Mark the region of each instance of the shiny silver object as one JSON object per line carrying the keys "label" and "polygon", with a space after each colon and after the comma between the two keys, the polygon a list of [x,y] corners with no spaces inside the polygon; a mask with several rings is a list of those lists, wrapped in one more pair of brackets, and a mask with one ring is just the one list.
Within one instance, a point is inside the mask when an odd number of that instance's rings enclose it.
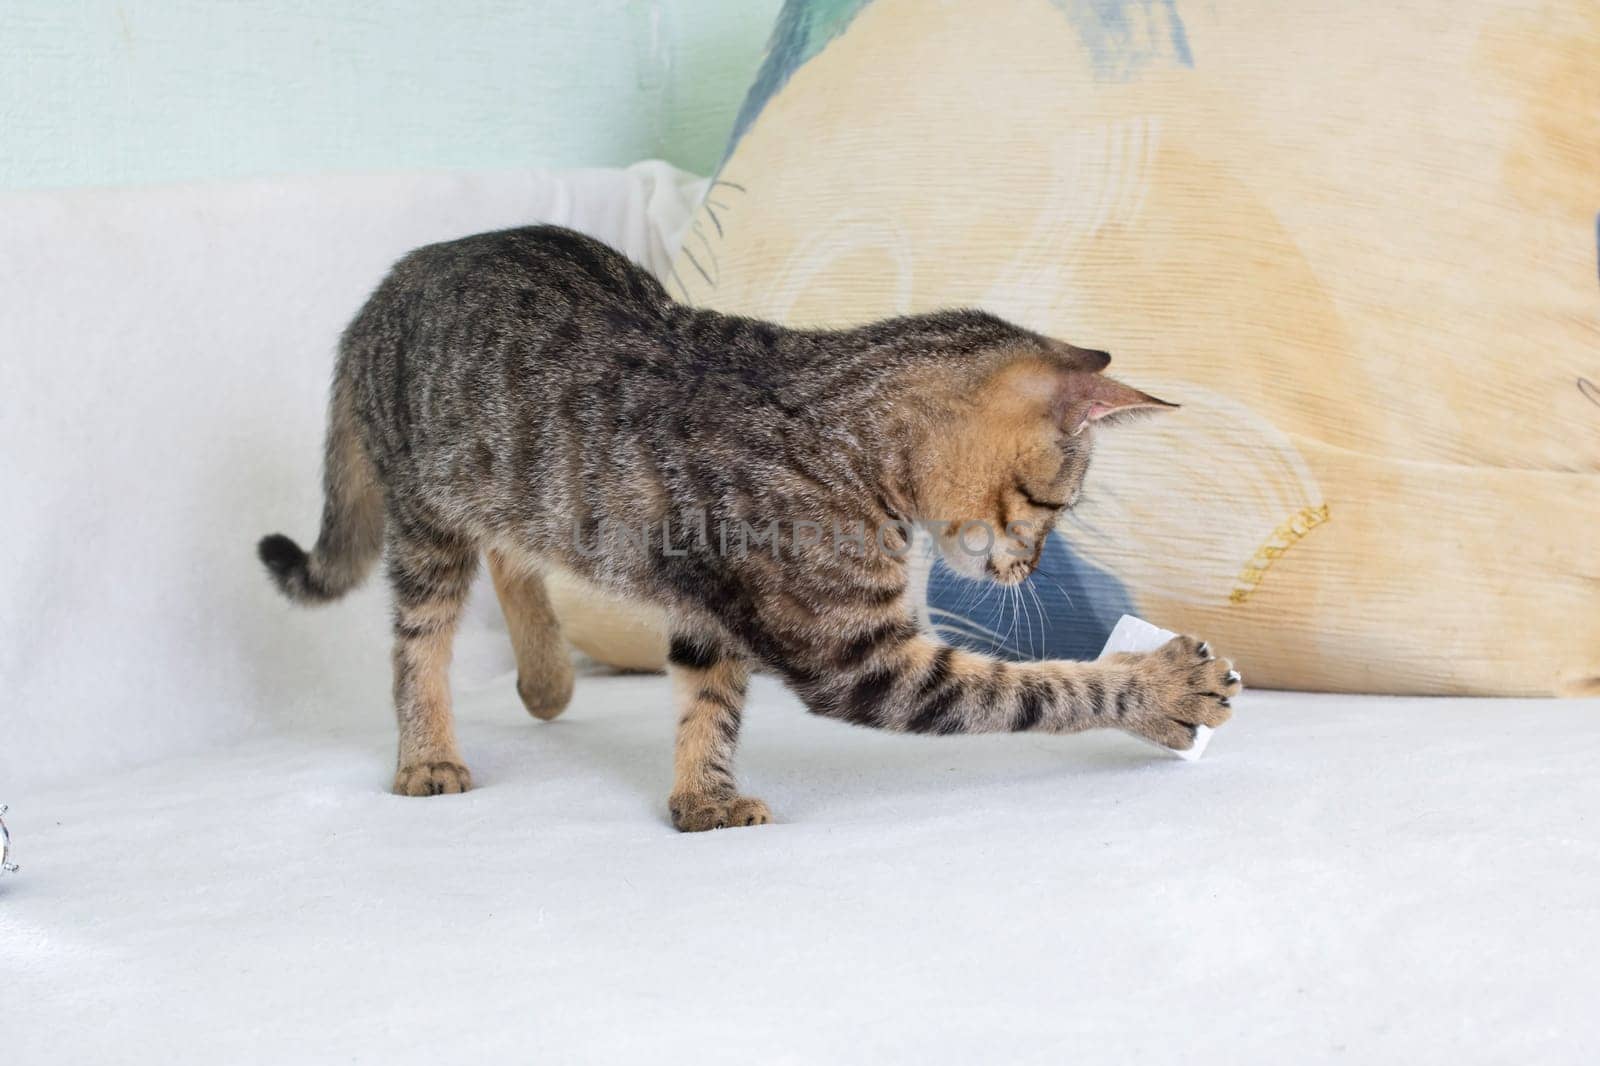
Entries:
{"label": "shiny silver object", "polygon": [[[16,864],[10,862],[10,837],[2,816],[0,819],[0,873],[16,872],[19,868]],[[6,805],[0,805],[0,816],[4,815],[8,808]]]}

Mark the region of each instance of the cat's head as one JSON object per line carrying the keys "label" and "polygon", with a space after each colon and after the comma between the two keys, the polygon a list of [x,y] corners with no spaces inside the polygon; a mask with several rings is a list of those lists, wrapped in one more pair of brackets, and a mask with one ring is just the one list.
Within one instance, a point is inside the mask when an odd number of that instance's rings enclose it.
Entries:
{"label": "cat's head", "polygon": [[961,575],[1013,585],[1025,580],[1036,568],[1047,537],[1062,514],[1079,500],[1096,433],[1135,414],[1177,407],[1104,375],[1110,355],[1053,341],[1036,344],[1007,349],[975,364],[965,376],[945,380],[944,386],[955,392],[930,430],[927,462],[920,465],[915,493],[920,514],[947,565]]}

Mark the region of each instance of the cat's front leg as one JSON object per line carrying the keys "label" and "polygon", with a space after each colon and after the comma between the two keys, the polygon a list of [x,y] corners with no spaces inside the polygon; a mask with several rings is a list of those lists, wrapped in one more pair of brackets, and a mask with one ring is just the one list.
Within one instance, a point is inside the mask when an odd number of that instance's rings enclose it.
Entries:
{"label": "cat's front leg", "polygon": [[1230,700],[1240,689],[1240,677],[1228,661],[1217,659],[1204,642],[1179,636],[1154,652],[1114,655],[1096,662],[1058,661],[1010,663],[938,643],[918,631],[910,615],[887,616],[852,636],[840,625],[831,644],[819,640],[813,662],[790,665],[791,682],[814,713],[880,729],[937,735],[1033,731],[1069,734],[1099,728],[1120,728],[1179,752],[1193,747],[1197,726],[1220,726],[1231,714]]}
{"label": "cat's front leg", "polygon": [[676,694],[679,718],[676,742],[674,786],[668,803],[674,827],[686,832],[762,824],[772,821],[765,802],[739,794],[732,767],[748,680],[748,667],[742,657],[713,638],[675,634],[671,640],[668,663]]}

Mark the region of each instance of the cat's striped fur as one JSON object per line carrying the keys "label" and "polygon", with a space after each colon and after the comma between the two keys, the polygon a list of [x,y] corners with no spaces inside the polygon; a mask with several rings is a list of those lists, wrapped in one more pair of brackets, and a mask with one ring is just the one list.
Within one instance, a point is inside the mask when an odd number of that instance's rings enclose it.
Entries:
{"label": "cat's striped fur", "polygon": [[[980,311],[954,311],[903,317],[848,330],[798,330],[679,305],[643,271],[600,243],[561,228],[534,226],[425,247],[400,260],[344,333],[332,393],[322,529],[309,555],[281,534],[264,538],[259,553],[286,594],[302,603],[326,602],[356,585],[385,544],[395,600],[395,694],[401,730],[396,790],[410,795],[460,791],[471,782],[453,739],[446,674],[452,634],[480,555],[486,551],[516,647],[521,698],[538,718],[558,715],[571,693],[571,672],[539,572],[563,566],[607,588],[666,607],[674,621],[670,660],[681,705],[672,819],[683,830],[768,821],[767,807],[738,793],[731,765],[749,664],[778,672],[814,713],[877,728],[937,734],[1121,727],[1181,750],[1199,726],[1224,722],[1239,676],[1201,642],[1181,637],[1158,652],[1089,663],[1009,664],[941,645],[919,631],[907,601],[906,529],[896,523],[926,521],[950,564],[973,577],[1015,584],[1031,572],[1050,526],[1078,496],[1096,427],[1130,409],[1168,406],[1100,374],[1109,357],[1040,336]],[[962,550],[965,522],[983,522],[999,536],[980,552]],[[777,522],[778,546],[727,544],[726,530],[771,531]],[[821,539],[782,533],[815,522]]]}

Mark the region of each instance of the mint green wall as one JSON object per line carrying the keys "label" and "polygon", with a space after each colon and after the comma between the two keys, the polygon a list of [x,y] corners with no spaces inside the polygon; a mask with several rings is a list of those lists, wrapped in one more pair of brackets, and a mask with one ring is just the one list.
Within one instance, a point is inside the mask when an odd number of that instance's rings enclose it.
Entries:
{"label": "mint green wall", "polygon": [[716,164],[779,7],[779,0],[0,0],[0,188],[220,179],[299,172],[614,165],[656,156],[701,173]]}

